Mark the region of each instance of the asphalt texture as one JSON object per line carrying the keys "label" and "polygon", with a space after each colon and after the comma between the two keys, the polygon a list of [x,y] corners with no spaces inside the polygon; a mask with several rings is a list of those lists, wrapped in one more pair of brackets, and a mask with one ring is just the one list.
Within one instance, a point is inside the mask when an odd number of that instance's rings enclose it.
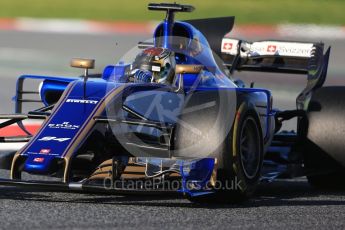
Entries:
{"label": "asphalt texture", "polygon": [[[95,194],[44,192],[6,187],[0,187],[0,229],[6,229],[114,229],[227,229],[234,228],[245,229],[262,228],[275,229],[279,228],[294,229],[310,228],[315,229],[335,228],[340,229],[345,228],[345,192],[337,191],[317,191],[310,187],[305,178],[290,180],[276,181],[270,184],[264,184],[260,185],[254,197],[250,200],[240,204],[228,205],[202,205],[194,204],[179,196],[164,195],[148,196],[122,196]],[[115,63],[123,54],[140,40],[146,40],[146,36],[104,35],[76,35],[1,31],[0,36],[0,113],[13,113],[13,105],[11,101],[14,91],[16,77],[22,74],[60,75],[70,75],[75,76],[81,74],[81,70],[68,68],[69,60],[73,57],[82,57],[95,58],[97,66],[96,72],[100,72],[105,65]],[[258,86],[271,88],[275,99],[275,106],[284,109],[293,109],[296,95],[305,86],[306,78],[299,76],[260,74],[256,75],[243,73],[238,75],[248,83],[255,81]],[[343,54],[345,50],[345,41],[339,40],[325,42],[333,46],[333,50],[327,85],[344,85],[345,81],[343,77],[345,70]],[[286,125],[287,129],[293,129],[293,123]],[[1,172],[0,176],[6,176],[5,172]],[[34,87],[34,83],[29,86]]]}
{"label": "asphalt texture", "polygon": [[121,196],[97,194],[58,193],[31,191],[21,189],[4,187],[0,187],[0,204],[1,209],[0,222],[3,229],[92,229],[223,229],[276,229],[280,228],[287,229],[343,229],[345,215],[344,211],[345,199],[345,192],[321,192],[313,190],[304,179],[298,180],[279,181],[269,184],[262,184],[257,191],[256,195],[250,200],[241,204],[227,205],[207,205],[193,204],[182,197],[170,195],[150,196],[137,196],[131,195]]}

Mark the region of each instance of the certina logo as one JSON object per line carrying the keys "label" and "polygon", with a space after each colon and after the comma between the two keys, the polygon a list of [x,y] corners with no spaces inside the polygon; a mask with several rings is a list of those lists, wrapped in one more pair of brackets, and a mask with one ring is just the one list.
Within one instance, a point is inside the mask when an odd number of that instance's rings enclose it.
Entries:
{"label": "certina logo", "polygon": [[38,141],[43,141],[47,142],[48,141],[53,141],[62,142],[72,139],[70,138],[61,138],[49,136],[44,137],[40,138],[42,139],[38,139]]}
{"label": "certina logo", "polygon": [[90,100],[74,99],[67,99],[66,102],[69,103],[74,103],[89,104],[96,104],[99,102],[95,100]]}
{"label": "certina logo", "polygon": [[73,125],[68,122],[64,122],[61,124],[49,124],[48,127],[51,128],[58,129],[62,129],[75,130],[80,128],[80,126],[78,125]]}

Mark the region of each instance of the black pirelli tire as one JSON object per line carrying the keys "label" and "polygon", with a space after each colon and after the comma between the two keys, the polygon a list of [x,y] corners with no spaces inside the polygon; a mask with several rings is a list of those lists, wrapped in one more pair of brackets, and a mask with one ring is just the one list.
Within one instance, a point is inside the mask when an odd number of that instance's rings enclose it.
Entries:
{"label": "black pirelli tire", "polygon": [[262,133],[258,116],[254,109],[250,109],[244,102],[238,111],[233,126],[222,146],[220,151],[222,155],[223,167],[217,170],[217,182],[214,194],[205,196],[187,198],[193,202],[202,203],[236,203],[244,201],[252,196],[260,179],[263,161],[263,142]]}
{"label": "black pirelli tire", "polygon": [[315,91],[308,106],[307,115],[307,119],[305,141],[303,148],[305,169],[306,168],[308,182],[314,187],[318,189],[345,189],[345,101],[345,87],[335,87],[323,87]]}

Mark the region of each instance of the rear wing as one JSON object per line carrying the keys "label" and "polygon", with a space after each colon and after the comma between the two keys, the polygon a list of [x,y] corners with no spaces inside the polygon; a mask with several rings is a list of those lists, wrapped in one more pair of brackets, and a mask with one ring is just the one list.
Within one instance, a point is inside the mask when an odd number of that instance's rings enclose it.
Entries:
{"label": "rear wing", "polygon": [[282,41],[266,41],[250,42],[229,38],[223,38],[221,46],[221,56],[226,66],[230,69],[237,70],[277,72],[287,73],[308,74],[309,71],[322,63],[324,56],[323,52],[325,44],[321,43],[288,42]]}
{"label": "rear wing", "polygon": [[298,74],[303,74],[307,75],[308,81],[306,87],[297,98],[297,104],[298,108],[302,108],[304,103],[310,95],[310,93],[324,84],[327,74],[330,51],[330,46],[324,54],[324,44],[320,42],[318,43],[298,42],[276,41],[267,41],[249,42],[241,40],[229,38],[223,38],[221,46],[221,57],[224,62],[226,67],[228,67],[231,74],[235,71],[249,71],[272,72]]}

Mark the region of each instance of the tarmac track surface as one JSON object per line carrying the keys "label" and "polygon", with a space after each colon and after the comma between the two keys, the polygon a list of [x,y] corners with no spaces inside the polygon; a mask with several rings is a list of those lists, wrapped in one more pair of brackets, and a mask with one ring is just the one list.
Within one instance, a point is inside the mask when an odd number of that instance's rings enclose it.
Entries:
{"label": "tarmac track surface", "polygon": [[84,229],[202,229],[247,229],[260,228],[275,229],[279,228],[290,229],[322,229],[335,228],[340,229],[344,228],[344,218],[345,192],[319,192],[311,189],[305,180],[290,180],[288,181],[278,181],[271,184],[261,185],[253,199],[242,204],[228,205],[205,205],[193,204],[179,196],[121,196],[97,194],[60,193],[24,191],[20,189],[1,187],[0,192],[1,216],[0,215],[1,228],[6,229],[59,229],[63,228]]}
{"label": "tarmac track surface", "polygon": [[[334,191],[322,192],[312,189],[304,178],[285,181],[277,181],[270,184],[261,184],[253,199],[242,204],[230,205],[196,205],[179,196],[122,196],[95,194],[65,193],[29,191],[23,189],[4,187],[0,187],[0,228],[51,229],[64,228],[87,229],[108,229],[112,228],[131,229],[145,228],[160,229],[186,229],[208,228],[215,229],[244,228],[286,228],[290,229],[303,228],[344,228],[345,206],[345,192]],[[113,63],[127,50],[135,45],[138,41],[146,39],[145,36],[105,35],[78,35],[0,31],[0,113],[9,113],[13,111],[13,106],[10,101],[14,91],[16,77],[23,74],[60,75],[80,75],[80,70],[68,68],[70,57],[88,57],[96,59],[97,71],[101,71],[106,64]],[[253,75],[245,73],[238,75],[248,83],[254,81],[261,85],[272,88],[275,98],[275,106],[286,109],[293,109],[296,95],[305,86],[305,77],[298,76],[258,74],[253,81]],[[333,46],[333,50],[327,85],[343,85],[345,80],[342,76],[345,71],[343,54],[345,50],[345,41],[341,40],[325,41]],[[292,123],[285,126],[289,129],[294,129]],[[0,176],[7,176],[2,171]]]}

